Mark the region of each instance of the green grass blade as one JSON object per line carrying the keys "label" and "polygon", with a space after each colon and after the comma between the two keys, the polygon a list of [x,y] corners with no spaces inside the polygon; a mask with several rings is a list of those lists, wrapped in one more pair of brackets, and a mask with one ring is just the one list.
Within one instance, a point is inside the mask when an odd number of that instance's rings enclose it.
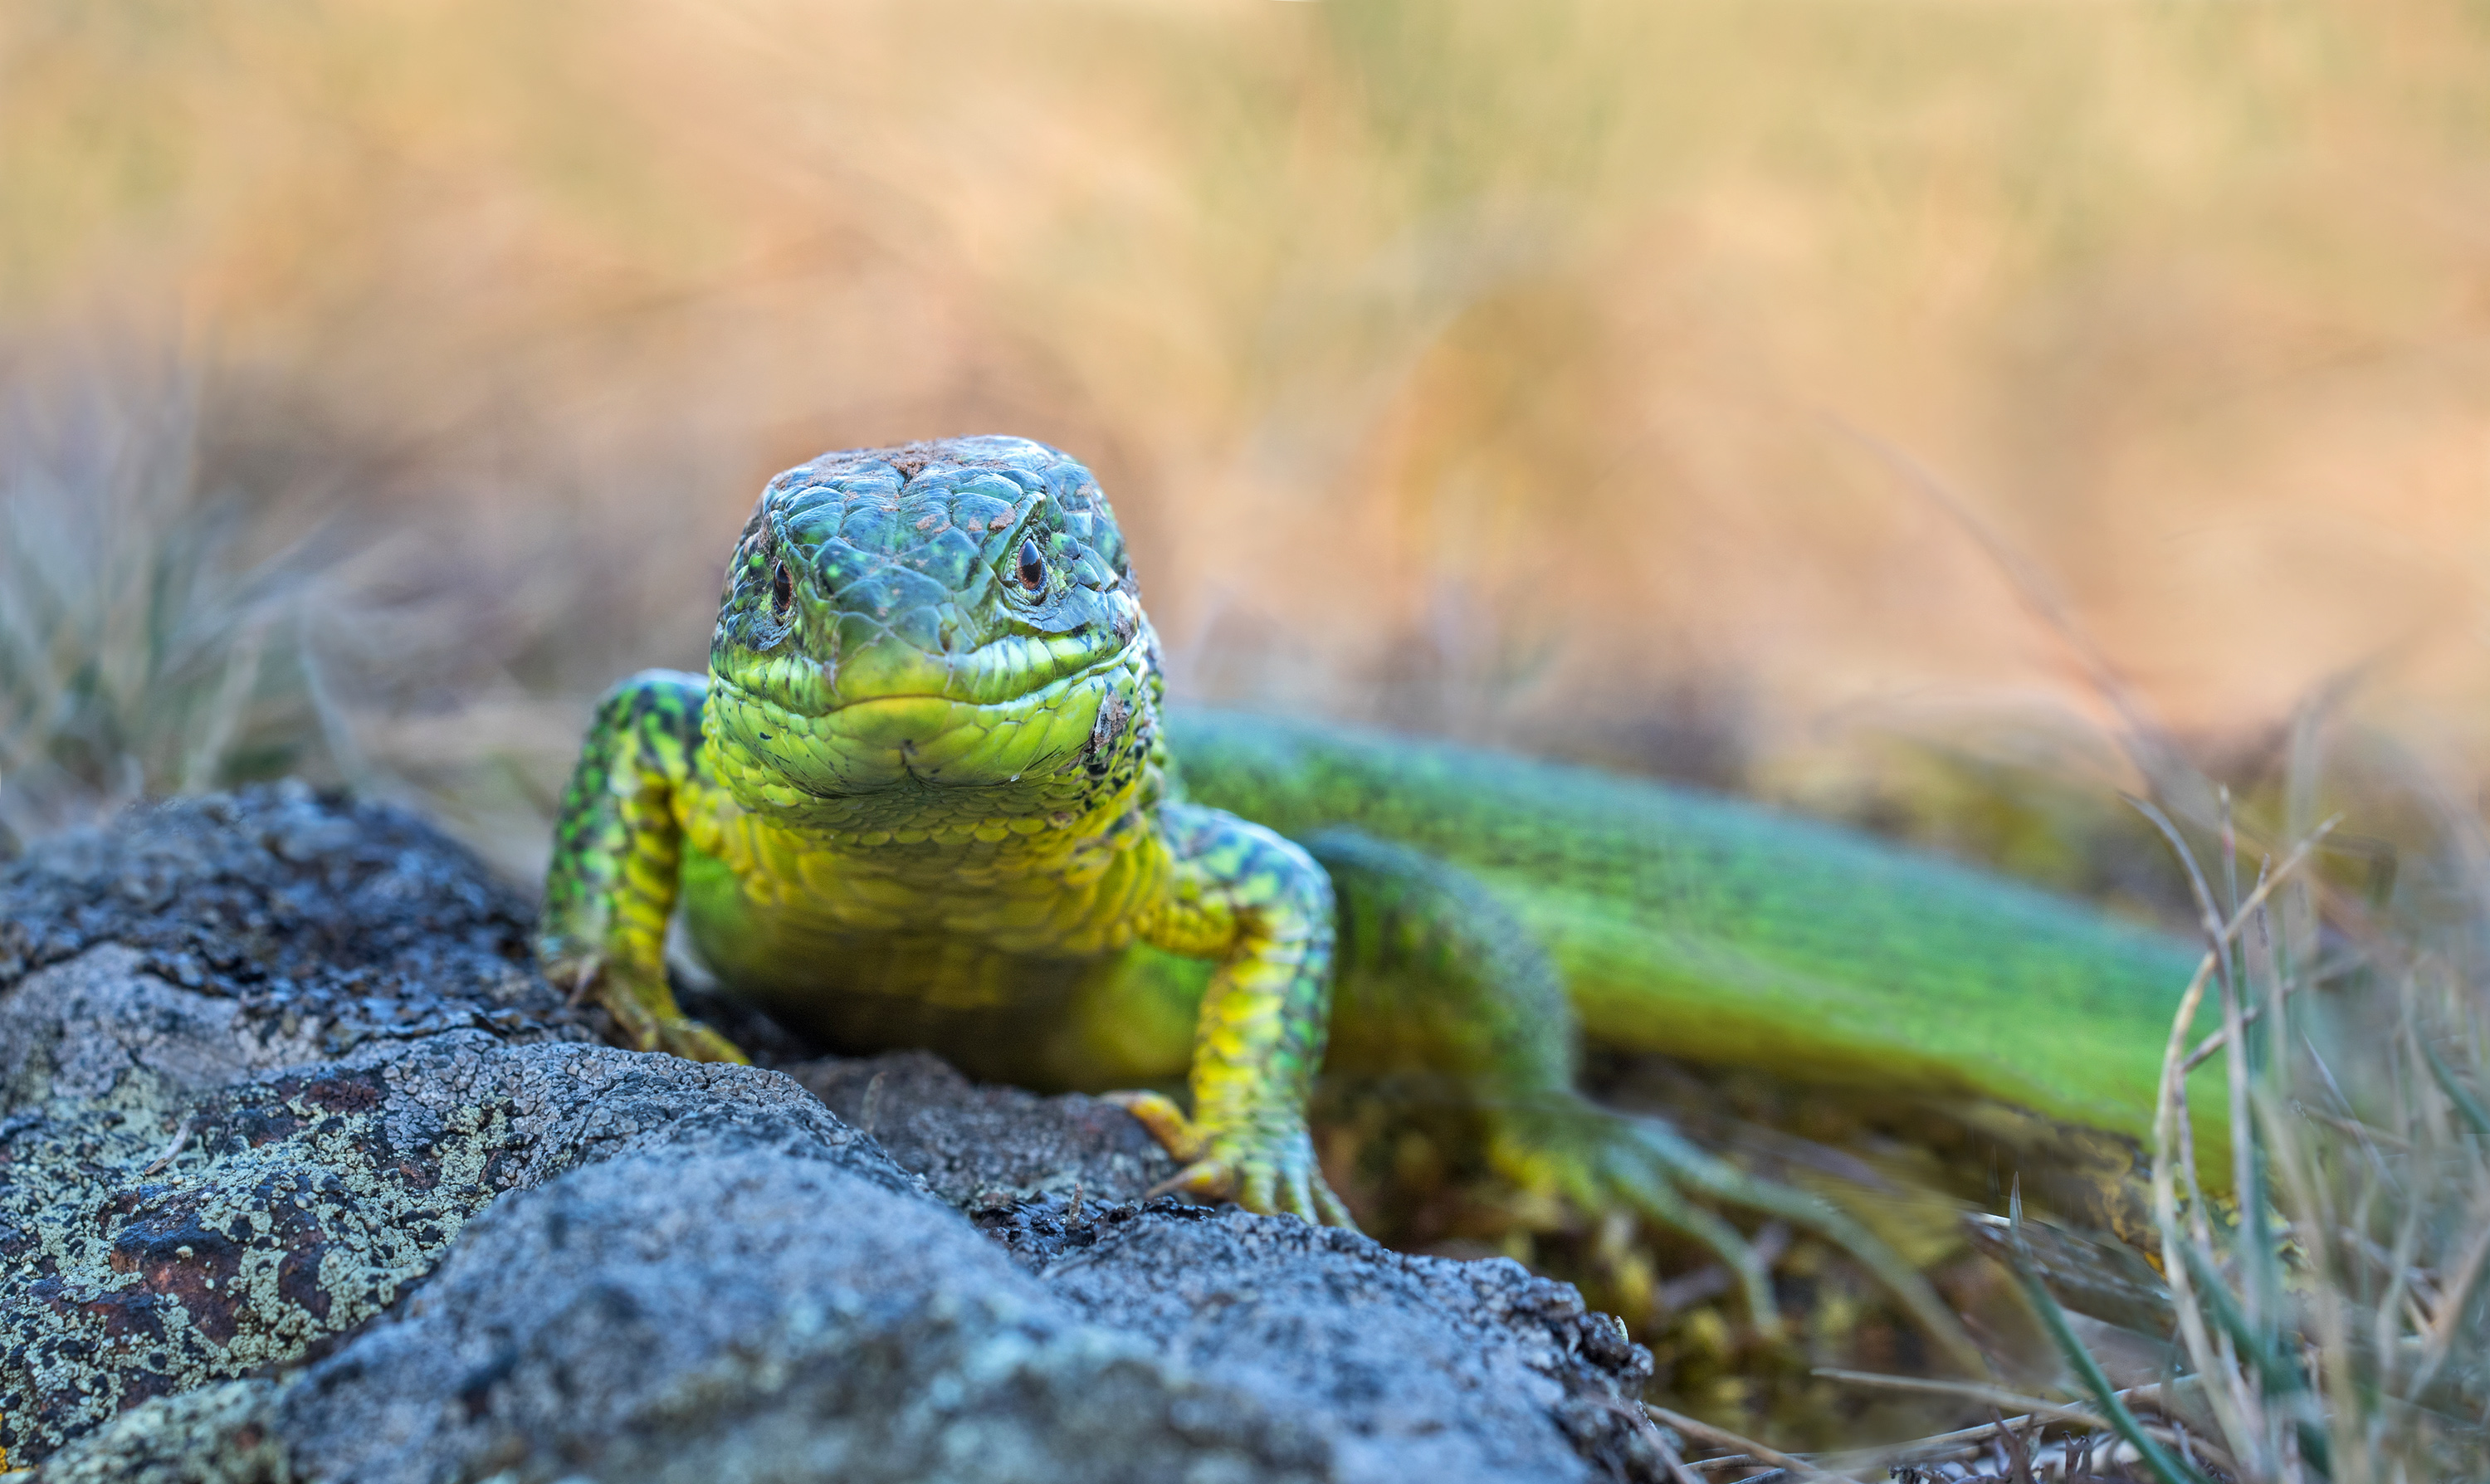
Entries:
{"label": "green grass blade", "polygon": [[2064,1311],[2042,1282],[2022,1235],[2019,1194],[2013,1204],[2011,1240],[2015,1277],[2050,1336],[2114,1431],[2137,1451],[2142,1461],[2163,1484],[2215,1484],[2208,1475],[2168,1452],[2146,1432],[2142,1424],[2125,1405],[2097,1361],[2075,1334]]}
{"label": "green grass blade", "polygon": [[2486,1143],[2490,1143],[2490,1113],[2457,1078],[2427,1037],[2416,1036],[2434,1079],[2468,1125]]}

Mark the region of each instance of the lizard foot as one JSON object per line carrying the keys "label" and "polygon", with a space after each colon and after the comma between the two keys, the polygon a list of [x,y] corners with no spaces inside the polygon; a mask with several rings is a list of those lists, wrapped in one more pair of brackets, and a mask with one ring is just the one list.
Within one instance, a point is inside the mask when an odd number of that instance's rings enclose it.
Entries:
{"label": "lizard foot", "polygon": [[590,959],[555,962],[545,968],[548,980],[567,990],[574,1004],[591,994],[614,1018],[622,1039],[634,1050],[662,1052],[692,1061],[749,1064],[750,1059],[732,1042],[703,1023],[680,1012],[661,973],[655,975],[628,974]]}
{"label": "lizard foot", "polygon": [[1659,1120],[1610,1111],[1575,1097],[1557,1105],[1506,1113],[1489,1154],[1496,1169],[1526,1192],[1559,1197],[1590,1214],[1622,1207],[1658,1226],[1680,1233],[1706,1246],[1735,1274],[1757,1328],[1769,1336],[1781,1327],[1768,1273],[1752,1244],[1725,1219],[1687,1199],[1689,1191],[1777,1217],[1818,1234],[1861,1265],[1901,1301],[1927,1334],[1977,1374],[1986,1361],[1953,1312],[1916,1269],[1850,1215],[1819,1197],[1753,1176],[1691,1143]]}
{"label": "lizard foot", "polygon": [[727,1038],[697,1019],[679,1015],[657,1023],[655,1044],[642,1048],[661,1051],[689,1061],[750,1064],[750,1058]]}
{"label": "lizard foot", "polygon": [[1316,1159],[1310,1135],[1301,1122],[1282,1129],[1253,1123],[1230,1128],[1196,1123],[1171,1099],[1153,1091],[1105,1093],[1105,1099],[1126,1109],[1184,1168],[1152,1189],[1149,1196],[1177,1191],[1207,1199],[1231,1199],[1250,1211],[1297,1215],[1311,1223],[1355,1230],[1355,1223],[1346,1205],[1328,1185]]}

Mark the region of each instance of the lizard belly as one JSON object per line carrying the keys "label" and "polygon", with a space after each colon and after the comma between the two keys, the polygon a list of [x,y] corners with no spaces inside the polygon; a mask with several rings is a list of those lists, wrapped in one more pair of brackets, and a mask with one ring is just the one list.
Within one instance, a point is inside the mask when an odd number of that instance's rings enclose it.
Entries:
{"label": "lizard belly", "polygon": [[[1093,954],[1039,954],[1000,949],[973,931],[940,924],[869,931],[843,925],[828,916],[754,900],[725,862],[688,844],[682,858],[680,909],[691,946],[725,989],[833,1053],[853,1056],[917,1048],[941,1054],[972,1078],[1046,1089],[1108,1087],[1181,1075],[1189,1057],[1190,1000],[1199,998],[1201,977],[1139,945]],[[1120,1046],[1121,1055],[1103,1056],[1096,1042],[1103,1034]]]}

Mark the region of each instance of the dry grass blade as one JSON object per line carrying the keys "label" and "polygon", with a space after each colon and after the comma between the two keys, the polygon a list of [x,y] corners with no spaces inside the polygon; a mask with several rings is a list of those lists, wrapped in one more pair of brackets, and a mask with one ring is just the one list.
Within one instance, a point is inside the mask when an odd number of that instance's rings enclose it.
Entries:
{"label": "dry grass blade", "polygon": [[[2215,954],[2227,954],[2257,912],[2264,909],[2274,892],[2298,876],[2321,843],[2342,822],[2339,813],[2322,823],[2292,850],[2280,866],[2266,874],[2251,892],[2213,934],[2215,946],[2209,946],[2203,968],[2210,972],[2219,966]],[[2182,1071],[2191,1070],[2232,1041],[2233,1029],[2228,1025],[2208,1034],[2184,1060]],[[2166,818],[2142,800],[2129,800],[2150,815],[2168,839],[2184,850],[2184,843]],[[2241,1018],[2243,1026],[2256,1022],[2264,1016],[2263,1006],[2249,1006]],[[2285,996],[2301,987],[2294,983],[2283,986]]]}
{"label": "dry grass blade", "polygon": [[[2002,1434],[2026,1431],[2051,1423],[2075,1426],[2101,1433],[2116,1433],[2116,1424],[2093,1408],[2055,1403],[1980,1384],[1819,1367],[1813,1374],[1857,1384],[1958,1396],[1999,1408],[2010,1405],[2025,1409],[2022,1414],[1964,1429],[1878,1447],[1852,1450],[1817,1460],[1820,1466],[1849,1473],[1879,1467],[1937,1462],[1970,1456],[1994,1444]],[[2116,1401],[2140,1404],[2157,1402],[2162,1392],[2158,1385],[2144,1385],[2112,1393]],[[2143,1433],[2155,1442],[2176,1446],[2185,1444],[2182,1435],[2168,1427],[2141,1424]]]}
{"label": "dry grass blade", "polygon": [[[1860,1385],[1956,1396],[1996,1408],[2013,1408],[2035,1416],[2061,1419],[2099,1427],[2107,1425],[2097,1409],[2083,1405],[2058,1402],[1982,1383],[1816,1367],[1810,1374]],[[2114,1393],[2123,1400],[2147,1401],[2158,1396],[2158,1386],[2129,1387]],[[1968,1431],[1984,1435],[1992,1429],[1985,1426]]]}
{"label": "dry grass blade", "polygon": [[2061,1417],[2055,1408],[2049,1415],[2024,1414],[1954,1431],[1875,1448],[1852,1450],[1821,1460],[1828,1467],[1853,1472],[1868,1468],[1962,1459],[1986,1450],[2003,1430],[2020,1430],[2044,1425],[2052,1421],[2080,1420],[2104,1431],[2108,1424],[2088,1415],[2080,1419]]}
{"label": "dry grass blade", "polygon": [[1801,1478],[1845,1478],[1796,1456],[1781,1452],[1729,1431],[1653,1404],[1645,1403],[1644,1410],[1652,1418],[1691,1438],[1742,1454],[1758,1463],[1783,1469]]}
{"label": "dry grass blade", "polygon": [[193,1118],[184,1117],[165,1149],[140,1170],[141,1176],[152,1176],[160,1172],[172,1164],[186,1146],[193,1130]]}

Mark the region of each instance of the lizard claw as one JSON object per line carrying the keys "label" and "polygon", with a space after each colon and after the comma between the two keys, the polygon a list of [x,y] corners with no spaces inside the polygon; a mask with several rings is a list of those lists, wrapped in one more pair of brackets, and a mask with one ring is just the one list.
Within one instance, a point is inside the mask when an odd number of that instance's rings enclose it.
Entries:
{"label": "lizard claw", "polygon": [[1103,1098],[1129,1111],[1184,1167],[1147,1192],[1148,1197],[1177,1191],[1206,1199],[1230,1199],[1252,1212],[1293,1214],[1313,1224],[1357,1229],[1347,1207],[1328,1185],[1314,1155],[1311,1139],[1301,1124],[1281,1131],[1249,1127],[1231,1131],[1202,1127],[1162,1093],[1112,1092]]}
{"label": "lizard claw", "polygon": [[681,1015],[662,975],[630,973],[593,958],[553,960],[545,969],[548,980],[570,991],[572,1004],[591,994],[613,1016],[622,1039],[635,1050],[662,1052],[692,1061],[749,1064],[749,1058],[729,1040],[699,1020]]}

